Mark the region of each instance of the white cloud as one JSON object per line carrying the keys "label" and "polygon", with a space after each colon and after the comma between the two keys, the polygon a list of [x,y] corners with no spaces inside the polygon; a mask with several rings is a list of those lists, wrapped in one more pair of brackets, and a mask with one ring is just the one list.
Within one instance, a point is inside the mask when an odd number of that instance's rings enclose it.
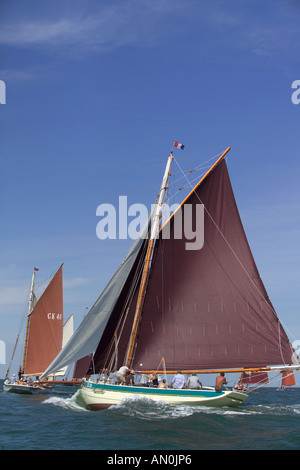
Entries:
{"label": "white cloud", "polygon": [[66,52],[72,56],[81,55],[88,51],[107,52],[123,46],[146,46],[161,43],[161,38],[167,35],[177,35],[189,30],[202,30],[206,27],[213,30],[236,47],[245,49],[256,55],[274,55],[277,51],[288,50],[292,53],[294,44],[298,37],[298,21],[293,8],[273,7],[270,2],[263,10],[258,2],[254,2],[253,8],[229,5],[219,1],[209,2],[174,0],[125,0],[121,2],[112,1],[105,5],[101,2],[88,2],[78,6],[76,1],[68,11],[57,10],[61,16],[51,17],[41,10],[31,12],[31,16],[0,23],[0,44],[18,47],[37,47],[62,53]]}
{"label": "white cloud", "polygon": [[177,8],[185,8],[181,2],[167,0],[163,1],[129,0],[118,4],[111,4],[105,7],[98,7],[95,12],[86,14],[82,12],[72,13],[67,17],[52,19],[37,18],[36,20],[14,22],[9,24],[2,24],[0,31],[0,44],[19,47],[38,46],[76,46],[79,51],[88,49],[93,50],[107,50],[126,45],[136,44],[144,41],[148,42],[153,40],[153,30],[157,33],[156,22],[167,13],[171,13]]}

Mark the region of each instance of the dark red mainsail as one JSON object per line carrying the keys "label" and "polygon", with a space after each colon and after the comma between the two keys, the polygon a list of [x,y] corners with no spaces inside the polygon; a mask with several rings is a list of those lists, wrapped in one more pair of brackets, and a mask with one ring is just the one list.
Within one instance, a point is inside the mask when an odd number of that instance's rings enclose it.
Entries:
{"label": "dark red mainsail", "polygon": [[[273,308],[259,274],[247,241],[237,208],[228,173],[226,162],[224,158],[184,203],[193,205],[194,214],[196,204],[204,204],[205,209],[204,226],[204,244],[201,250],[186,250],[186,244],[191,240],[174,238],[174,223],[176,216],[170,220],[170,239],[159,239],[156,245],[140,326],[139,334],[133,366],[145,370],[156,370],[163,356],[168,370],[225,368],[244,367],[259,367],[265,364],[272,365],[290,363],[293,351],[288,338]],[[182,233],[184,221],[184,216],[182,222]]]}
{"label": "dark red mainsail", "polygon": [[[256,266],[243,229],[229,178],[226,162],[224,158],[196,187],[185,200],[182,207],[181,229],[183,236],[178,238],[178,222],[179,212],[169,220],[156,242],[135,347],[134,358],[130,366],[138,370],[157,370],[163,357],[168,370],[188,370],[257,367],[290,363],[293,350],[288,338],[270,301]],[[114,368],[123,365],[126,356],[137,299],[142,263],[137,259],[114,309],[94,356],[94,371],[107,367]],[[190,205],[195,216],[197,204],[204,204],[204,243],[202,248],[195,250],[187,249],[187,243],[191,243],[190,236],[185,237],[185,206]],[[169,239],[161,236],[167,228],[170,234]],[[145,247],[138,256],[145,257]],[[191,230],[196,230],[195,222]]]}

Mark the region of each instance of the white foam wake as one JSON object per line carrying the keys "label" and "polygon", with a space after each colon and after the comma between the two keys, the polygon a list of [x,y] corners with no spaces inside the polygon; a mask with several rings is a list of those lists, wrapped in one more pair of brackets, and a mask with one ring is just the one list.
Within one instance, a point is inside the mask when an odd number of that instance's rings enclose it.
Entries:
{"label": "white foam wake", "polygon": [[48,404],[60,407],[66,409],[77,411],[81,411],[86,412],[87,410],[81,403],[80,399],[81,395],[81,390],[77,390],[75,394],[71,397],[67,398],[65,398],[58,396],[52,396],[48,398],[41,403],[46,404]]}

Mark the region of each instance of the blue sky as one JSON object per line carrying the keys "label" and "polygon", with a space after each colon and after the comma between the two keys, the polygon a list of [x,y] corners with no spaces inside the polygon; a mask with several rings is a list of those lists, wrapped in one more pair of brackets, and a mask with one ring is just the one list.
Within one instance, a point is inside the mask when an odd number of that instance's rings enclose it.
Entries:
{"label": "blue sky", "polygon": [[[300,106],[292,103],[292,81],[300,79],[299,28],[300,7],[297,1],[262,0],[240,1],[168,0],[38,1],[2,0],[0,7],[0,79],[6,83],[6,105],[0,105],[0,186],[1,190],[0,273],[0,339],[6,343],[8,361],[24,309],[33,267],[39,268],[38,281],[44,280],[64,262],[64,318],[73,313],[77,327],[87,307],[91,307],[130,246],[131,240],[99,240],[96,235],[96,208],[103,203],[117,204],[119,195],[127,195],[129,205],[138,202],[150,206],[157,194],[168,155],[175,138],[185,144],[185,151],[176,151],[176,160],[188,171],[229,147],[228,167],[241,216],[259,270],[278,315],[293,339],[300,339],[299,307],[300,303],[299,245],[300,225],[300,157],[299,134]],[[7,365],[0,365],[0,376],[4,375]]]}

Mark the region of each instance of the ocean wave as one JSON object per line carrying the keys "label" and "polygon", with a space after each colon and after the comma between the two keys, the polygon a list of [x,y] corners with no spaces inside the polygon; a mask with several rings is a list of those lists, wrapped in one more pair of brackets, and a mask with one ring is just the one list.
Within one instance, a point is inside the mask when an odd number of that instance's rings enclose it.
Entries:
{"label": "ocean wave", "polygon": [[300,414],[300,404],[296,404],[288,406],[288,408],[296,414]]}
{"label": "ocean wave", "polygon": [[243,406],[237,408],[221,407],[223,408],[188,405],[176,405],[168,404],[163,401],[155,401],[145,397],[134,396],[123,399],[121,403],[108,408],[110,412],[123,414],[125,416],[132,417],[144,420],[161,420],[176,419],[195,415],[210,415],[221,416],[228,419],[232,419],[244,416],[256,416],[263,415],[282,416],[287,415],[300,414],[300,405],[285,405],[277,403],[271,404],[258,404]]}
{"label": "ocean wave", "polygon": [[163,401],[155,401],[147,397],[141,397],[137,395],[124,398],[120,403],[109,408],[110,411],[114,413],[121,413],[130,417],[140,418],[146,420],[162,420],[182,417],[191,415],[193,412],[189,406],[170,405]]}
{"label": "ocean wave", "polygon": [[48,404],[60,407],[66,409],[77,411],[87,411],[80,399],[81,390],[77,390],[77,392],[72,396],[68,398],[64,398],[60,396],[52,396],[48,398],[41,403],[45,404]]}
{"label": "ocean wave", "polygon": [[169,404],[163,401],[154,401],[147,397],[132,396],[124,398],[122,402],[109,408],[110,411],[114,413],[121,413],[125,416],[139,418],[143,420],[157,420],[155,421],[181,418],[199,414],[212,415],[221,415],[227,417],[232,417],[238,415],[243,415],[260,414],[259,412],[247,409],[241,409],[219,408],[190,405],[179,405]]}
{"label": "ocean wave", "polygon": [[[124,398],[121,402],[108,408],[107,412],[132,418],[149,421],[155,421],[174,420],[186,417],[206,415],[208,417],[218,416],[230,420],[245,416],[285,416],[300,415],[300,404],[262,403],[245,405],[237,408],[221,407],[223,408],[192,405],[179,405],[169,404],[161,400],[156,402],[150,398],[133,395],[133,396]],[[42,403],[59,407],[78,412],[90,412],[86,407],[81,397],[81,391],[79,388],[73,396],[66,398],[59,396],[52,396],[44,400]]]}

